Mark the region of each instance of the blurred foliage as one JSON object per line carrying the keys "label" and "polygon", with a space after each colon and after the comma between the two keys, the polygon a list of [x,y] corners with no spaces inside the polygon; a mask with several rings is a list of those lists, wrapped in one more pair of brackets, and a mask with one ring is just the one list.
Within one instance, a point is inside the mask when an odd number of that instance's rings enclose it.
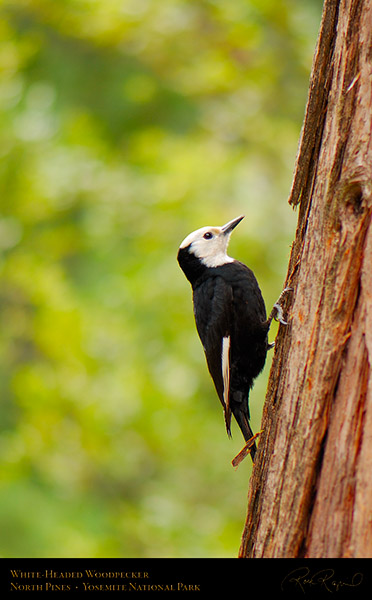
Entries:
{"label": "blurred foliage", "polygon": [[[231,239],[231,254],[251,266],[259,279],[269,309],[282,289],[296,216],[286,204],[306,99],[309,74],[321,13],[321,0],[11,0],[2,2],[0,61],[0,199],[0,308],[1,450],[0,549],[1,556],[172,557],[236,557],[245,516],[249,458],[235,472],[229,463],[242,446],[242,437],[236,428],[232,442],[225,434],[222,412],[209,377],[193,320],[190,288],[176,262],[177,246],[190,231],[207,224],[221,224],[242,213],[247,215]],[[271,357],[251,396],[253,428],[257,431]]]}

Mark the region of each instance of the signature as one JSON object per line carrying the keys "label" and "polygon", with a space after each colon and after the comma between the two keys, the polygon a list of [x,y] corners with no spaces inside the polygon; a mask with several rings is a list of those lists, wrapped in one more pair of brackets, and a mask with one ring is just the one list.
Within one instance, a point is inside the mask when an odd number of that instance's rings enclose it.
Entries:
{"label": "signature", "polygon": [[288,573],[281,583],[282,592],[292,586],[293,586],[305,593],[309,589],[318,586],[331,593],[337,592],[345,588],[353,588],[361,585],[363,578],[363,574],[359,572],[354,573],[351,577],[338,578],[336,575],[335,570],[330,568],[317,571],[312,573],[308,567],[300,567]]}

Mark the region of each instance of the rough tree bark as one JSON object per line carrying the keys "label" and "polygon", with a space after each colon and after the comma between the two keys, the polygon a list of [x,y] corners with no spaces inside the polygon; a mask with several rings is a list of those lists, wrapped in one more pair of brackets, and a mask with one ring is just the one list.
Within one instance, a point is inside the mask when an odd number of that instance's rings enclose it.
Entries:
{"label": "rough tree bark", "polygon": [[287,314],[290,318],[289,325],[279,330],[264,409],[261,435],[248,493],[248,513],[240,550],[240,557],[372,557],[372,229],[371,225],[372,203],[372,0],[325,0],[319,36],[313,64],[308,101],[299,147],[289,204],[299,207],[298,225],[291,253],[286,284],[295,290],[288,300]]}

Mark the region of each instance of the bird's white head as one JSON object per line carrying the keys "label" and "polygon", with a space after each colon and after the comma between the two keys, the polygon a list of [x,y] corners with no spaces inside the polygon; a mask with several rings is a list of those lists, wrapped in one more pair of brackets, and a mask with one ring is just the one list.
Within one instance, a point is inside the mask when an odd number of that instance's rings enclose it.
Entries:
{"label": "bird's white head", "polygon": [[189,252],[195,255],[205,266],[211,268],[221,266],[234,260],[227,255],[227,249],[231,233],[245,216],[240,216],[220,227],[204,227],[197,230],[188,235],[180,245],[180,249],[184,249],[189,248]]}

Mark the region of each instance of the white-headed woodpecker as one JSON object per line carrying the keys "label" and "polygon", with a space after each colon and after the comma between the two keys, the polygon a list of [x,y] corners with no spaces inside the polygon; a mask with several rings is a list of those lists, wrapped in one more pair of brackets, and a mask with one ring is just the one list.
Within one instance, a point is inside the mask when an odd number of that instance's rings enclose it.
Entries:
{"label": "white-headed woodpecker", "polygon": [[272,319],[276,318],[284,324],[279,299],[267,319],[264,301],[257,281],[251,269],[242,263],[228,256],[227,249],[231,233],[244,217],[240,216],[221,227],[204,227],[195,231],[186,237],[179,249],[177,258],[180,266],[192,286],[194,311],[197,330],[205,352],[207,365],[223,408],[227,433],[231,437],[231,413],[233,414],[241,430],[253,461],[256,451],[254,436],[249,423],[250,416],[248,402],[249,393],[255,379],[264,367],[267,351],[272,346],[268,344],[268,333]]}

